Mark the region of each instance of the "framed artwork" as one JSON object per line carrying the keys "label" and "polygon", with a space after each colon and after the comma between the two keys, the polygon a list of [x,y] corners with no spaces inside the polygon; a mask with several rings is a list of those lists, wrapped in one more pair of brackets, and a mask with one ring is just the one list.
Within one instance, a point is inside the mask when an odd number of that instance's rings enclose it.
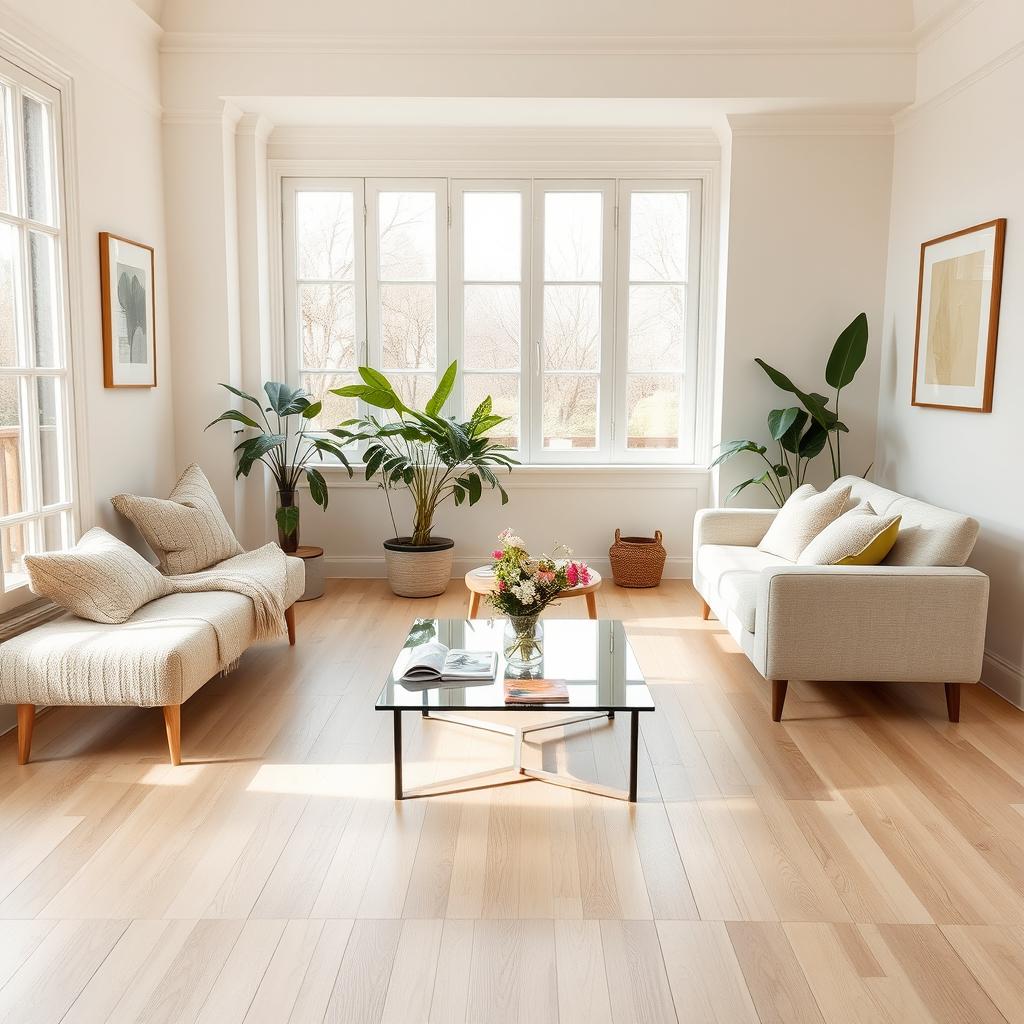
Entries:
{"label": "framed artwork", "polygon": [[912,398],[912,405],[991,413],[1006,220],[997,219],[925,242],[921,248]]}
{"label": "framed artwork", "polygon": [[104,370],[104,387],[152,388],[156,386],[156,350],[154,304],[154,251],[152,247],[105,232],[99,234],[100,252]]}

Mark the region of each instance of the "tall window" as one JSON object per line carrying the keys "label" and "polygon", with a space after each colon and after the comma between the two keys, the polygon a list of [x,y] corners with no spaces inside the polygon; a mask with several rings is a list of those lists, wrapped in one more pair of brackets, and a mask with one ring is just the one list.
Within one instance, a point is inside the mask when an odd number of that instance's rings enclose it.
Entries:
{"label": "tall window", "polygon": [[[507,421],[495,431],[529,463],[691,462],[694,456],[700,208],[699,181],[479,179],[284,179],[283,205],[287,369],[315,394],[347,382],[363,359],[387,374],[408,405],[422,405],[450,360],[458,357],[462,374],[447,411],[468,416],[487,394]],[[334,423],[356,414],[355,402],[328,398],[321,421]]]}
{"label": "tall window", "polygon": [[0,59],[0,553],[5,593],[25,584],[24,554],[63,547],[73,542],[73,478],[69,441],[68,319],[66,312],[65,263],[66,254],[61,187],[59,93],[21,69]]}

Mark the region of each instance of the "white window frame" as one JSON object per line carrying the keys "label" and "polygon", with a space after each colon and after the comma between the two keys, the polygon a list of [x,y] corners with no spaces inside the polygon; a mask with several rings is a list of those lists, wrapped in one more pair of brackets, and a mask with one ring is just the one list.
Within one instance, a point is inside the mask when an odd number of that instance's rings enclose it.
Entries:
{"label": "white window frame", "polygon": [[[619,467],[652,465],[688,469],[702,468],[711,456],[710,418],[713,404],[715,236],[718,164],[683,160],[670,166],[623,161],[586,164],[544,165],[545,175],[532,175],[520,164],[508,175],[508,165],[447,161],[380,161],[272,159],[269,185],[271,209],[280,206],[281,246],[285,265],[295,236],[288,231],[295,204],[288,187],[312,182],[328,189],[346,187],[342,182],[365,181],[367,197],[374,183],[378,191],[412,190],[429,185],[447,189],[447,221],[438,202],[438,372],[462,354],[462,197],[470,191],[520,191],[524,198],[520,420],[520,447],[516,455],[524,465]],[[603,212],[610,229],[603,233],[602,362],[598,449],[542,450],[540,362],[543,274],[543,191],[606,191]],[[628,323],[628,298],[629,196],[633,191],[686,192],[690,195],[687,298],[687,327],[683,398],[684,420],[677,449],[626,448],[626,363]],[[285,313],[285,332],[278,334],[278,350],[285,348],[285,367],[291,367],[296,350],[293,317]],[[379,365],[372,333],[371,275],[367,274],[367,363]],[[283,291],[283,309],[294,303],[294,278],[284,265],[275,277]],[[367,260],[376,218],[367,199],[365,216]],[[445,413],[462,412],[461,378],[445,408]],[[440,258],[447,249],[447,280],[442,287]],[[429,171],[431,177],[416,176],[416,170]],[[445,339],[451,339],[447,353],[441,351]],[[442,328],[442,316],[447,316],[447,331]],[[594,169],[594,176],[578,173]]]}
{"label": "white window frame", "polygon": [[366,178],[365,183],[366,321],[368,365],[378,369],[390,378],[394,375],[414,375],[426,371],[389,369],[382,366],[382,353],[380,303],[380,284],[423,284],[429,282],[381,282],[379,264],[379,195],[388,192],[418,192],[433,193],[435,197],[435,333],[436,341],[435,364],[435,380],[439,380],[450,362],[448,273],[449,259],[449,220],[448,181],[442,178]]}
{"label": "white window frame", "polygon": [[[283,237],[291,243],[283,246],[282,265],[287,285],[283,290],[284,308],[284,363],[287,381],[299,384],[302,372],[317,372],[305,370],[301,364],[302,341],[298,301],[299,287],[307,283],[339,283],[311,279],[299,278],[296,257],[295,193],[316,191],[353,193],[354,297],[354,330],[357,364],[368,361],[366,314],[366,279],[364,234],[365,226],[365,203],[363,178],[325,178],[285,178],[283,184]],[[323,371],[329,373],[357,372],[353,370]]]}
{"label": "white window frame", "polygon": [[[618,302],[616,311],[615,396],[615,429],[613,433],[613,453],[616,463],[642,462],[647,463],[693,464],[696,452],[698,420],[697,416],[701,314],[702,185],[699,180],[619,179],[617,198],[617,258],[616,295],[625,301]],[[628,290],[633,282],[630,278],[631,202],[633,193],[686,193],[688,198],[687,280],[681,283],[686,286],[686,330],[679,444],[677,449],[627,448],[628,429],[627,402],[629,315]]]}
{"label": "white window frame", "polygon": [[[520,290],[520,368],[516,371],[485,371],[493,375],[516,374],[519,378],[519,444],[514,457],[529,462],[532,397],[534,376],[531,313],[531,277],[532,255],[529,242],[532,219],[532,186],[527,179],[454,179],[450,188],[451,211],[450,250],[450,316],[451,358],[458,358],[462,368],[464,348],[464,330],[465,286],[478,282],[464,280],[464,196],[469,193],[518,193],[521,201]],[[449,402],[456,415],[460,415],[464,407],[463,375],[461,371]],[[490,285],[497,282],[479,282]]]}
{"label": "white window frame", "polygon": [[[530,462],[534,464],[609,464],[615,386],[613,382],[615,305],[615,183],[613,179],[542,179],[534,182],[533,220],[533,304],[531,326],[533,357],[533,399],[530,421],[531,440]],[[543,314],[545,281],[544,276],[544,222],[545,196],[550,193],[566,193],[570,192],[599,193],[602,197],[602,280],[598,282],[549,282],[553,284],[597,284],[601,286],[601,360],[598,372],[598,406],[596,448],[543,449]]]}
{"label": "white window frame", "polygon": [[[52,172],[54,224],[46,224],[21,215],[0,211],[0,220],[20,229],[22,245],[19,287],[20,313],[25,322],[20,325],[19,336],[25,348],[23,366],[0,368],[0,376],[21,380],[20,409],[25,415],[22,425],[26,462],[22,469],[24,511],[0,518],[0,527],[25,526],[27,552],[45,550],[43,520],[57,516],[61,518],[61,547],[69,547],[76,539],[80,528],[78,458],[72,439],[81,432],[71,430],[75,419],[71,310],[71,286],[68,262],[71,250],[65,161],[68,151],[65,136],[64,95],[61,89],[0,54],[0,77],[12,92],[13,151],[15,159],[16,195],[24,196],[24,148],[21,97],[25,95],[45,103],[52,120],[49,157]],[[60,366],[35,366],[31,319],[31,286],[29,278],[29,230],[52,237],[55,251],[54,297]],[[62,444],[58,445],[58,472],[65,499],[44,506],[42,492],[38,391],[37,380],[49,377],[55,378],[58,395],[56,403],[56,428]],[[0,569],[0,612],[9,610],[26,601],[28,584],[26,575],[7,582],[8,565]]]}

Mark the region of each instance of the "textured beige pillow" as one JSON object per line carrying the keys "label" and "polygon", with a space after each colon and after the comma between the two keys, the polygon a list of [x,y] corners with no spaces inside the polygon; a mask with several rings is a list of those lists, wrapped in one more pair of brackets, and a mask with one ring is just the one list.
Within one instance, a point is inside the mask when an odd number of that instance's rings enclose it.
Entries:
{"label": "textured beige pillow", "polygon": [[32,592],[51,600],[80,618],[103,623],[122,623],[143,605],[170,592],[168,581],[142,555],[101,528],[92,528],[70,550],[28,555],[24,559]]}
{"label": "textured beige pillow", "polygon": [[827,526],[841,515],[850,495],[850,486],[832,489],[819,493],[811,484],[804,484],[795,490],[778,513],[758,547],[762,551],[796,562],[805,548]]}
{"label": "textured beige pillow", "polygon": [[111,498],[113,506],[136,526],[157,556],[161,572],[171,576],[197,572],[225,559],[241,553],[242,549],[224,516],[212,487],[200,467],[193,463],[182,474],[167,500],[123,494]]}
{"label": "textured beige pillow", "polygon": [[887,555],[895,538],[895,530],[887,547],[877,552],[878,558],[868,552],[873,543],[894,525],[899,523],[901,517],[899,513],[883,516],[878,515],[869,502],[865,502],[838,517],[810,542],[799,557],[798,563],[802,565],[877,564]]}

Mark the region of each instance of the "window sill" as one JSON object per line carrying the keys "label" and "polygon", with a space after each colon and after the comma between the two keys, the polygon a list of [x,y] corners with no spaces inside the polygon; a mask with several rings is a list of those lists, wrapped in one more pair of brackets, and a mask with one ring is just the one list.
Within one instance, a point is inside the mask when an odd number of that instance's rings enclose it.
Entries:
{"label": "window sill", "polygon": [[[574,465],[532,464],[513,467],[512,473],[496,472],[499,482],[509,490],[519,486],[538,487],[634,487],[639,486],[659,487],[700,486],[708,479],[710,471],[706,466],[667,464],[594,464]],[[352,463],[353,475],[351,480],[341,465],[317,465],[332,488],[379,487],[378,478],[366,481],[362,463]]]}

